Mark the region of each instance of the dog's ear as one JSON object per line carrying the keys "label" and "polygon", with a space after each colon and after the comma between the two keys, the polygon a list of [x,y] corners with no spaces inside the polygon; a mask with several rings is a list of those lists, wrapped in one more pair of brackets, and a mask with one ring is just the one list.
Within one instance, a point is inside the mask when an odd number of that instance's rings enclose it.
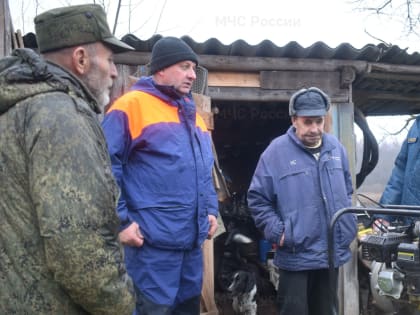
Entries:
{"label": "dog's ear", "polygon": [[235,272],[232,278],[232,281],[230,286],[229,287],[229,288],[232,293],[232,294],[236,295],[239,293],[241,293],[244,288],[243,279],[242,275],[240,274],[243,272],[239,271],[237,272]]}
{"label": "dog's ear", "polygon": [[237,271],[232,275],[232,279],[228,289],[233,295],[236,295],[241,292],[242,282],[241,271]]}
{"label": "dog's ear", "polygon": [[256,280],[255,275],[251,272],[243,271],[239,271],[234,274],[231,286],[230,286],[232,294],[241,294],[249,292],[253,289],[256,284]]}

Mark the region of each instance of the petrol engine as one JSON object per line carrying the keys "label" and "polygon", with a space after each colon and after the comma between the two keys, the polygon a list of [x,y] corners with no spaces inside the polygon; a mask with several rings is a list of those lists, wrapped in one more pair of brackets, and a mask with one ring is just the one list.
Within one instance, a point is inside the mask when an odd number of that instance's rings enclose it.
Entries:
{"label": "petrol engine", "polygon": [[379,304],[378,306],[384,310],[394,313],[395,309],[403,308],[407,306],[416,311],[420,310],[420,254],[418,237],[420,234],[420,220],[413,225],[402,230],[399,228],[389,227],[388,231],[377,234],[370,234],[361,240],[361,259],[371,262],[370,283],[372,294]]}

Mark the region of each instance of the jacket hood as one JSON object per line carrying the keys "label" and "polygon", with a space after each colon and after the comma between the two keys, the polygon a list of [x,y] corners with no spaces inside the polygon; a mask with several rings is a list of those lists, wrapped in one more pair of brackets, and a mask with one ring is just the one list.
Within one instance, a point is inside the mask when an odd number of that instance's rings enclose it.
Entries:
{"label": "jacket hood", "polygon": [[68,94],[74,94],[77,96],[85,98],[95,112],[99,113],[100,110],[94,97],[87,89],[82,82],[66,70],[52,63],[46,61],[36,53],[29,49],[15,49],[11,55],[0,60],[0,115],[6,112],[17,103],[25,99],[41,93],[46,93],[56,91],[61,91]]}

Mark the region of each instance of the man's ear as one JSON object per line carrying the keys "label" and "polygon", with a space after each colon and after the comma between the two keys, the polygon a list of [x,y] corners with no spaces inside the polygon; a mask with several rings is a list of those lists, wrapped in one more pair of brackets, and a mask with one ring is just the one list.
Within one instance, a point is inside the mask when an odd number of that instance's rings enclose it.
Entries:
{"label": "man's ear", "polygon": [[73,50],[72,59],[72,61],[73,67],[76,73],[81,75],[86,74],[89,69],[90,65],[90,61],[88,52],[83,46],[79,46]]}

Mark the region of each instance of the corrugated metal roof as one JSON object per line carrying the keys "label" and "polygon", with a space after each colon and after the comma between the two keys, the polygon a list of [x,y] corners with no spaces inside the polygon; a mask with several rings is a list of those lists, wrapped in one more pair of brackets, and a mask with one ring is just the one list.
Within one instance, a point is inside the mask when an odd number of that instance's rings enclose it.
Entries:
{"label": "corrugated metal roof", "polygon": [[[372,70],[368,73],[357,73],[352,86],[353,103],[366,115],[415,114],[420,113],[420,54],[416,52],[411,54],[397,46],[388,46],[384,44],[368,44],[359,49],[346,42],[334,47],[330,47],[323,42],[319,41],[307,47],[303,47],[294,40],[283,46],[278,46],[269,40],[265,40],[253,46],[240,38],[230,44],[224,44],[216,38],[210,38],[203,42],[196,42],[191,37],[185,36],[181,38],[199,55],[222,56],[259,57],[322,60],[332,60],[349,61],[349,63],[364,62],[372,64]],[[142,40],[131,34],[126,34],[122,40],[135,48],[139,52],[150,53],[153,46],[162,36],[157,34],[146,40]],[[36,40],[33,32],[24,36],[24,42],[27,47],[36,48]]]}
{"label": "corrugated metal roof", "polygon": [[[255,45],[251,45],[241,39],[235,41],[228,45],[224,44],[215,38],[211,38],[203,42],[196,42],[191,37],[185,36],[181,38],[198,54],[209,55],[240,56],[251,57],[303,58],[324,59],[351,60],[359,60],[363,61],[407,65],[420,65],[420,54],[416,52],[411,54],[397,46],[387,46],[384,44],[368,44],[363,47],[358,49],[347,43],[343,43],[335,47],[331,47],[320,41],[316,42],[308,47],[303,47],[298,43],[293,41],[283,46],[278,46],[269,40],[265,40]],[[156,35],[146,40],[142,40],[131,34],[128,34],[121,39],[133,47],[138,51],[145,52],[150,52],[155,42],[161,38],[161,35]]]}
{"label": "corrugated metal roof", "polygon": [[[265,40],[255,45],[251,45],[240,38],[228,45],[221,43],[217,38],[211,38],[203,42],[197,42],[187,36],[181,38],[199,55],[228,56],[281,58],[323,60],[341,60],[354,62],[361,61],[371,64],[373,68],[369,73],[358,73],[353,84],[352,94],[355,105],[366,115],[415,114],[420,113],[420,66],[420,54],[416,52],[409,54],[406,49],[402,49],[397,46],[388,46],[384,44],[368,44],[359,49],[346,42],[334,47],[330,47],[324,43],[319,41],[307,47],[303,47],[298,43],[293,41],[283,46],[278,46],[269,40]],[[156,35],[146,40],[139,39],[132,34],[128,34],[121,39],[140,52],[151,52],[153,44],[163,36]],[[394,69],[388,67],[393,65]],[[409,68],[406,66],[414,66]]]}
{"label": "corrugated metal roof", "polygon": [[[303,58],[351,60],[407,65],[420,65],[420,54],[416,52],[411,54],[407,53],[406,49],[403,49],[397,46],[388,46],[384,44],[368,44],[363,47],[358,49],[347,43],[343,43],[335,47],[331,47],[324,43],[319,41],[307,47],[302,47],[299,43],[292,41],[283,46],[278,46],[269,40],[265,40],[255,45],[251,45],[241,39],[235,41],[228,45],[222,43],[216,38],[211,38],[203,42],[197,42],[188,36],[181,37],[197,54],[210,55],[240,56],[251,57]],[[127,34],[121,39],[125,42],[134,47],[136,51],[145,52],[151,52],[152,48],[156,41],[163,37],[160,35],[155,35],[146,40],[142,40],[131,34]],[[35,35],[32,33],[28,33],[23,38],[26,47],[35,48],[37,47]]]}

